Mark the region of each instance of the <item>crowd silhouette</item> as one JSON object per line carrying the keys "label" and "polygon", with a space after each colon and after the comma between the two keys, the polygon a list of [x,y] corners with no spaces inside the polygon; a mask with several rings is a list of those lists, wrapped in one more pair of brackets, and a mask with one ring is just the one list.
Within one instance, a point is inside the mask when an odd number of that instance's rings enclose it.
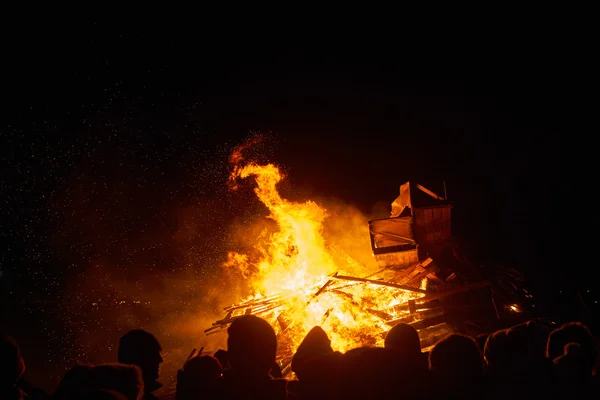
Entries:
{"label": "crowd silhouette", "polygon": [[[476,399],[584,398],[598,392],[597,342],[586,325],[578,322],[569,322],[557,327],[534,319],[506,329],[475,337],[453,332],[442,339],[427,353],[422,351],[418,333],[412,325],[396,324],[386,335],[383,347],[361,347],[342,353],[332,348],[327,332],[317,325],[310,330],[296,350],[291,363],[295,379],[283,379],[280,367],[276,362],[277,336],[268,322],[256,316],[246,315],[234,320],[228,329],[227,349],[220,349],[212,355],[200,353],[187,360],[177,374],[175,400],[210,399],[228,400],[331,399]],[[162,348],[155,336],[143,330],[133,330],[120,337],[117,362],[95,365],[75,365],[63,377],[51,396],[21,380],[26,367],[18,345],[10,336],[3,336],[0,345],[0,399],[63,400],[90,399],[151,400],[160,398],[154,394],[162,385],[158,382]]]}

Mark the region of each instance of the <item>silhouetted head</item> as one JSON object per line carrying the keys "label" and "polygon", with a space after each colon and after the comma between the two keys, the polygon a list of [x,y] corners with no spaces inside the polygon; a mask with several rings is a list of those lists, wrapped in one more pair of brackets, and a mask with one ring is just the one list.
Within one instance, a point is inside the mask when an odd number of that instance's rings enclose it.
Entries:
{"label": "silhouetted head", "polygon": [[302,341],[292,359],[291,366],[292,371],[295,372],[299,379],[302,379],[303,370],[308,361],[334,352],[330,345],[330,340],[325,331],[320,326],[314,326],[307,334]]}
{"label": "silhouetted head", "polygon": [[426,382],[422,382],[426,368],[406,368],[402,363],[398,363],[398,357],[397,352],[386,348],[368,347],[364,347],[349,350],[341,356],[338,373],[338,378],[335,383],[336,399],[380,399],[407,398],[416,399],[419,394],[424,392]]}
{"label": "silhouetted head", "polygon": [[394,326],[385,336],[384,347],[388,349],[393,349],[400,353],[403,356],[418,357],[421,353],[421,346],[418,331],[413,327],[405,323],[401,323]]}
{"label": "silhouetted head", "polygon": [[214,357],[219,361],[223,369],[225,369],[229,368],[229,364],[227,351],[222,349],[218,349],[214,354]]}
{"label": "silhouetted head", "polygon": [[20,352],[20,349],[18,345],[12,337],[3,335],[0,340],[0,387],[13,386],[25,371],[25,364]]}
{"label": "silhouetted head", "polygon": [[429,355],[429,360],[430,370],[437,376],[447,382],[465,383],[465,377],[467,381],[483,377],[484,373],[484,367],[483,358],[475,340],[467,336],[461,334],[453,333],[436,343]]}
{"label": "silhouetted head", "polygon": [[119,363],[136,365],[140,367],[142,371],[143,378],[145,382],[154,381],[159,377],[159,366],[163,361],[161,354],[162,348],[157,340],[152,334],[140,329],[130,331],[121,337],[119,342],[118,357]]}
{"label": "silhouetted head", "polygon": [[221,376],[222,372],[222,367],[219,361],[215,357],[208,355],[199,355],[201,356],[196,356],[188,360],[183,367],[183,372],[189,377],[198,381],[206,382],[207,381],[211,381]]}
{"label": "silhouetted head", "polygon": [[505,379],[517,379],[523,382],[529,381],[533,382],[530,378],[534,376],[542,376],[549,363],[545,355],[545,348],[549,332],[547,327],[535,321],[529,321],[509,328],[497,331],[488,337],[484,350],[484,359],[491,374]]}
{"label": "silhouetted head", "polygon": [[563,325],[551,332],[548,338],[546,352],[547,357],[552,361],[565,354],[565,347],[570,343],[575,343],[579,345],[579,349],[572,349],[577,352],[578,357],[587,369],[592,370],[595,366],[597,354],[597,346],[594,338],[587,326],[578,322],[571,322]]}
{"label": "silhouetted head", "polygon": [[236,374],[248,376],[268,376],[269,372],[276,357],[277,345],[277,341],[275,331],[268,322],[258,317],[251,315],[246,315],[234,320],[228,329],[228,357],[231,369],[236,371]]}

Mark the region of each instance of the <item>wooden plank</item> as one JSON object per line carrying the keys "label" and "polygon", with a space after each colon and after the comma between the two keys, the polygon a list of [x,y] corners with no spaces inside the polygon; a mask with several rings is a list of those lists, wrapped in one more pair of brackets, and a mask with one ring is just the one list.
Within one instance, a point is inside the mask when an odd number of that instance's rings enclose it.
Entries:
{"label": "wooden plank", "polygon": [[423,269],[423,271],[416,275],[411,278],[406,284],[410,285],[415,284],[420,284],[420,283],[424,277],[425,278],[432,270],[432,266],[430,264],[430,266]]}
{"label": "wooden plank", "polygon": [[451,238],[451,207],[450,206],[442,208],[442,239],[447,239]]}
{"label": "wooden plank", "polygon": [[416,307],[415,300],[410,300],[408,301],[409,309],[409,313],[411,314],[415,314],[416,312]]}
{"label": "wooden plank", "polygon": [[374,254],[375,259],[380,267],[385,267],[406,268],[419,262],[418,251],[415,244],[412,248],[405,250],[392,251],[383,253],[375,251]]}
{"label": "wooden plank", "polygon": [[429,292],[425,290],[420,289],[404,285],[387,282],[367,279],[347,276],[341,276],[333,276],[332,279],[337,280],[344,280],[358,282],[362,282],[382,286],[390,287],[403,290],[412,292],[428,294]]}
{"label": "wooden plank", "polygon": [[433,282],[441,287],[444,285],[444,281],[439,278],[434,272],[430,272],[426,277]]}
{"label": "wooden plank", "polygon": [[419,264],[411,273],[406,275],[401,279],[399,283],[404,284],[408,284],[408,283],[413,277],[418,275],[423,272],[424,269],[422,265]]}
{"label": "wooden plank", "polygon": [[419,284],[422,279],[429,273],[434,271],[435,264],[434,264],[432,259],[428,258],[420,264],[419,268],[416,269],[415,272],[406,277],[401,283],[410,285]]}
{"label": "wooden plank", "polygon": [[425,267],[427,267],[433,260],[429,257],[421,262],[417,263],[395,275],[390,281],[394,283],[400,283],[404,284],[405,280],[409,279]]}
{"label": "wooden plank", "polygon": [[425,228],[425,241],[429,243],[431,243],[435,241],[435,237],[433,225],[433,210],[431,209],[424,209],[423,212],[424,212]]}
{"label": "wooden plank", "polygon": [[438,200],[442,200],[441,201],[445,200],[444,198],[438,195],[432,191],[426,188],[419,184],[416,184],[416,188],[417,188],[425,193]]}
{"label": "wooden plank", "polygon": [[[413,239],[406,237],[390,232],[380,232],[376,234],[380,237],[380,242],[384,244],[391,243],[388,246],[397,245],[398,243],[403,244],[414,244],[415,242]],[[378,246],[378,248],[387,247],[387,246]],[[385,239],[393,239],[386,242]]]}
{"label": "wooden plank", "polygon": [[417,263],[403,270],[398,272],[393,278],[393,281],[396,282],[400,280],[404,277],[411,273],[417,268],[421,265],[421,263]]}
{"label": "wooden plank", "polygon": [[313,296],[312,298],[314,298],[320,295],[327,287],[333,283],[333,280],[328,280]]}
{"label": "wooden plank", "polygon": [[415,300],[419,303],[422,303],[439,299],[453,295],[470,291],[476,289],[478,289],[492,285],[490,281],[481,281],[475,283],[463,285],[443,292],[435,293],[430,294],[422,298]]}
{"label": "wooden plank", "polygon": [[389,314],[382,311],[368,308],[366,311],[386,321],[392,320],[393,318],[393,316]]}
{"label": "wooden plank", "polygon": [[414,221],[414,235],[417,243],[425,241],[426,232],[425,223],[425,211],[422,209],[413,210],[415,214]]}
{"label": "wooden plank", "polygon": [[434,208],[433,210],[432,208],[433,216],[433,217],[434,240],[438,241],[442,240],[442,208]]}
{"label": "wooden plank", "polygon": [[386,325],[390,326],[394,326],[400,323],[406,323],[410,324],[420,320],[439,316],[444,314],[444,310],[439,307],[432,308],[425,310],[412,314],[405,315],[394,320],[386,321]]}

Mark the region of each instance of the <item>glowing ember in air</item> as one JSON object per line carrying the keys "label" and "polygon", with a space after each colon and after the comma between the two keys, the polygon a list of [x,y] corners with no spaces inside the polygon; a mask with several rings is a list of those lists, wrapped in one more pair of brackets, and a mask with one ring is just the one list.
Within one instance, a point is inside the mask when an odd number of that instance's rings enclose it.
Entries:
{"label": "glowing ember in air", "polygon": [[[308,331],[317,324],[329,333],[334,350],[345,351],[358,346],[383,344],[383,333],[391,328],[381,316],[387,316],[387,321],[407,315],[409,310],[397,306],[411,299],[422,297],[423,293],[400,290],[394,287],[342,279],[346,276],[365,277],[374,272],[357,263],[336,263],[322,235],[323,223],[327,217],[327,211],[320,205],[312,201],[297,203],[281,198],[276,186],[283,178],[279,169],[272,164],[264,165],[249,163],[243,166],[236,164],[231,175],[231,181],[253,177],[256,182],[255,193],[271,214],[267,215],[277,223],[279,230],[258,241],[256,247],[261,256],[257,262],[250,262],[248,255],[230,252],[224,267],[229,271],[237,271],[246,279],[254,295],[242,301],[241,305],[225,308],[229,313],[220,323],[226,323],[245,313],[257,315],[268,320],[279,335],[280,346],[292,353]],[[242,158],[238,153],[231,161],[238,164]]]}
{"label": "glowing ember in air", "polygon": [[506,307],[508,308],[508,309],[512,311],[517,313],[520,312],[520,308],[516,304],[512,304]]}

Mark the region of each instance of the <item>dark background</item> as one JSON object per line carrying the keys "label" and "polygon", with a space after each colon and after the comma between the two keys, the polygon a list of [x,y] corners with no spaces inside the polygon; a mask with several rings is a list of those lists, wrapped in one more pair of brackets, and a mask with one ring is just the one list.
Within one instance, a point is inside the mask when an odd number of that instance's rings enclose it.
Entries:
{"label": "dark background", "polygon": [[[510,45],[494,42],[461,50],[442,42],[415,57],[397,50],[398,40],[357,48],[350,39],[347,43],[287,43],[240,42],[224,44],[182,36],[93,30],[47,31],[22,36],[4,50],[7,69],[3,76],[0,140],[0,261],[3,309],[1,329],[16,336],[34,369],[47,370],[45,387],[62,375],[62,368],[92,358],[90,349],[76,340],[82,330],[92,334],[112,325],[108,318],[91,323],[78,303],[90,301],[78,286],[100,261],[113,265],[112,273],[132,283],[140,276],[166,277],[191,260],[220,260],[228,224],[256,206],[224,194],[228,153],[256,131],[268,134],[262,157],[283,167],[290,177],[291,194],[303,198],[326,196],[341,199],[369,215],[377,206],[395,199],[400,184],[411,179],[441,192],[440,182],[445,179],[449,198],[455,202],[453,233],[472,242],[485,261],[502,263],[522,269],[553,310],[571,302],[578,290],[598,293],[587,273],[585,244],[595,201],[589,186],[595,151],[587,138],[596,134],[582,126],[590,107],[585,105],[589,86],[584,63],[552,42],[516,42]],[[186,238],[195,254],[184,257],[166,242],[181,233],[182,215],[196,227]],[[198,280],[208,280],[214,270],[197,266]],[[211,213],[193,211],[200,204]]]}

